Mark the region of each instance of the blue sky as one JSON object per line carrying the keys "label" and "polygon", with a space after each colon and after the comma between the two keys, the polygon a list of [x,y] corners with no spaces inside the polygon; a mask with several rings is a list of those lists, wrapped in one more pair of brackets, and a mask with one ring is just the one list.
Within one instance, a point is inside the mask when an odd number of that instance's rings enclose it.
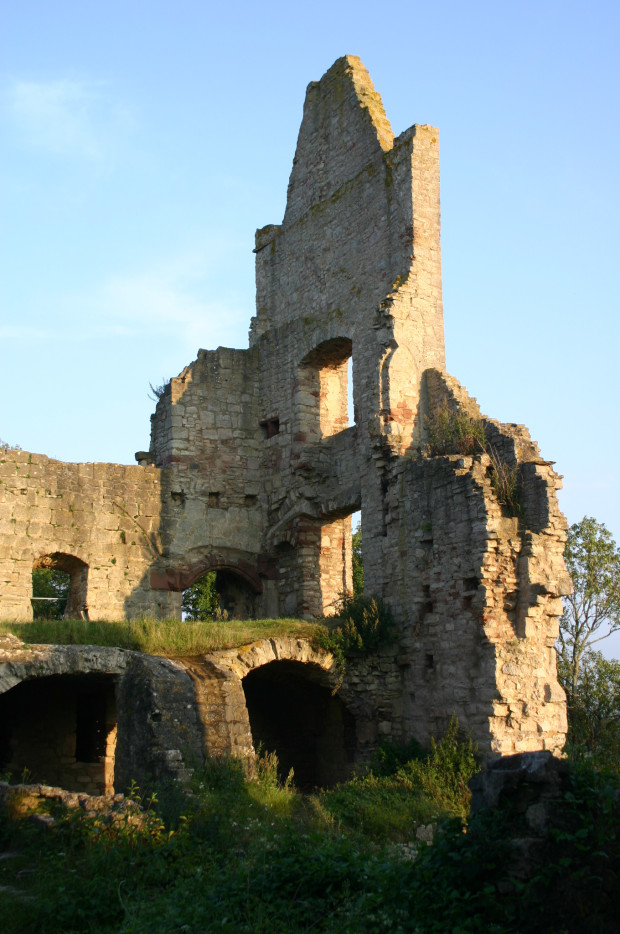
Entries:
{"label": "blue sky", "polygon": [[0,149],[2,154],[0,260],[0,438],[60,459],[132,462],[134,451],[149,447],[150,385],[179,372],[202,347],[245,346],[254,302],[253,241],[255,228],[281,221],[306,86],[343,54],[358,54],[369,70],[396,134],[417,121],[440,127],[444,293],[448,370],[463,383],[489,416],[525,424],[565,479],[561,502],[570,522],[592,514],[620,540],[620,423],[616,401],[620,338],[618,273],[620,5],[615,2],[397,2],[232,3],[4,0],[0,42]]}

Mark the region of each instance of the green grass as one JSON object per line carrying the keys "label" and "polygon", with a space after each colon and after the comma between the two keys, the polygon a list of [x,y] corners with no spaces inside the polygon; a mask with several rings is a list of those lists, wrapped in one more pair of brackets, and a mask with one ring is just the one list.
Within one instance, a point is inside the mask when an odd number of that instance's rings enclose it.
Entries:
{"label": "green grass", "polygon": [[237,647],[264,639],[289,636],[311,638],[317,625],[296,619],[232,620],[224,622],[141,619],[127,622],[106,622],[75,620],[39,620],[27,623],[0,622],[0,633],[12,633],[28,644],[66,644],[112,646],[140,651],[148,654],[174,657],[203,654],[221,649]]}

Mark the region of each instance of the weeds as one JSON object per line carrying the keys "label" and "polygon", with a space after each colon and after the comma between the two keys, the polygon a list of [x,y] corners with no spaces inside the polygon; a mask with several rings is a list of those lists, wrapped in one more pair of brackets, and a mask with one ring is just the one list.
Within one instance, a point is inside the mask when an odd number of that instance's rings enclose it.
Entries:
{"label": "weeds", "polygon": [[453,411],[444,400],[443,405],[436,408],[431,415],[425,416],[425,423],[428,435],[428,452],[430,456],[435,456],[456,453],[466,455],[471,455],[484,452],[486,443],[485,432],[482,420],[474,418],[461,411]]}
{"label": "weeds", "polygon": [[376,652],[381,645],[388,644],[394,640],[396,633],[393,617],[390,608],[378,598],[359,594],[342,597],[336,616],[330,618],[327,625],[317,626],[312,635],[312,641],[315,646],[332,653],[343,677],[346,669],[346,660],[348,656],[362,657]]}
{"label": "weeds", "polygon": [[521,494],[517,464],[509,465],[500,457],[486,438],[484,424],[481,419],[474,418],[459,410],[455,411],[445,402],[429,416],[424,417],[429,440],[426,451],[429,456],[449,455],[450,454],[473,455],[487,452],[490,458],[490,477],[493,490],[504,515],[512,517],[522,517]]}
{"label": "weeds", "polygon": [[517,463],[511,466],[500,459],[493,449],[489,447],[488,451],[491,461],[491,483],[498,502],[504,514],[511,517],[518,517],[522,515],[521,494]]}
{"label": "weeds", "polygon": [[455,817],[463,819],[467,816],[471,795],[467,784],[480,767],[476,757],[476,749],[470,737],[461,736],[457,719],[452,718],[444,735],[438,742],[431,738],[431,750],[425,751],[415,740],[403,745],[383,743],[371,763],[369,771],[355,778],[350,782],[322,794],[323,805],[333,818],[350,829],[358,830],[377,842],[393,841],[406,842],[414,838],[415,825],[433,823]]}
{"label": "weeds", "polygon": [[620,871],[617,795],[605,778],[583,768],[572,771],[550,821],[550,834],[540,860],[540,871],[528,881],[516,882],[511,876],[510,815],[483,813],[469,820],[466,829],[460,817],[439,823],[432,846],[420,845],[414,861],[408,847],[394,847],[394,841],[414,839],[416,820],[433,813],[435,820],[453,812],[432,810],[440,799],[456,801],[475,762],[470,740],[460,738],[455,721],[423,758],[401,761],[408,753],[393,746],[388,756],[398,766],[391,776],[367,775],[305,800],[294,788],[277,785],[277,763],[269,755],[253,781],[246,779],[240,763],[229,760],[212,761],[196,772],[196,784],[174,829],[156,814],[164,801],[150,799],[150,825],[122,821],[111,826],[82,812],[58,819],[54,828],[43,830],[26,821],[11,822],[0,812],[0,839],[12,858],[0,862],[0,917],[6,934],[136,934],[221,931],[236,934],[285,934],[311,931],[320,934],[476,934],[537,934],[542,931],[578,934],[584,930],[607,934],[617,931],[617,894]]}

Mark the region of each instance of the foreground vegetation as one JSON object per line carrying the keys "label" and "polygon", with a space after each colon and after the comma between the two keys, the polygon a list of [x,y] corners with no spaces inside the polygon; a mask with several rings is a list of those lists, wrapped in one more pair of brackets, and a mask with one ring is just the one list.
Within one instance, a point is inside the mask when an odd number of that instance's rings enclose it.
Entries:
{"label": "foreground vegetation", "polygon": [[[147,816],[141,827],[129,821],[113,826],[100,817],[58,815],[52,829],[3,814],[0,821],[0,907],[3,932],[49,934],[151,934],[155,932],[212,932],[278,934],[313,931],[347,934],[415,932],[434,933],[582,932],[586,928],[596,934],[615,931],[620,860],[613,783],[594,772],[575,769],[535,875],[528,883],[510,879],[510,814],[463,819],[468,809],[467,781],[476,767],[471,743],[459,741],[454,723],[446,736],[425,755],[419,748],[384,747],[372,771],[334,789],[303,797],[290,785],[279,785],[274,755],[261,759],[256,779],[248,781],[237,761],[212,762],[196,774],[191,797],[169,787],[143,801]],[[416,826],[431,821],[438,827],[432,847],[416,840]]]}
{"label": "foreground vegetation", "polygon": [[136,650],[154,655],[171,656],[195,655],[243,645],[263,639],[282,636],[310,638],[316,629],[316,625],[299,619],[204,621],[192,621],[143,619],[123,622],[104,622],[80,620],[39,620],[27,623],[0,623],[0,634],[10,632],[29,644],[66,644],[112,646]]}

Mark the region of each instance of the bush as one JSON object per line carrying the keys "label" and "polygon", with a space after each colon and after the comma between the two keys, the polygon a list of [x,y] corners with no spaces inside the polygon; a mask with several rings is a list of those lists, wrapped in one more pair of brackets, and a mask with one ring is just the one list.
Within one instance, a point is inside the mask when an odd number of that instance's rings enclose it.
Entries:
{"label": "bush", "polygon": [[390,608],[379,599],[358,594],[342,598],[337,614],[329,620],[329,625],[319,626],[315,631],[312,638],[314,645],[332,653],[343,674],[346,668],[346,657],[351,656],[364,656],[376,652],[381,645],[388,644],[394,640],[396,633],[393,617]]}

